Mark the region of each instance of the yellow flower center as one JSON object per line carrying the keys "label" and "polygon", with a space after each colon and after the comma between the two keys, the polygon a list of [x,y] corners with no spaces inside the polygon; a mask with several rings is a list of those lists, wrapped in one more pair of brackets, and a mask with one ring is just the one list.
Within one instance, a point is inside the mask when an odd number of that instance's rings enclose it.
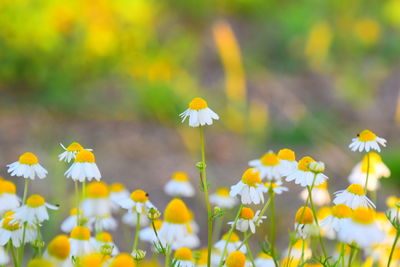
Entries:
{"label": "yellow flower center", "polygon": [[31,207],[32,208],[36,208],[44,205],[45,204],[45,200],[42,196],[35,194],[36,195],[31,195],[27,200],[27,206]]}
{"label": "yellow flower center", "polygon": [[14,231],[20,229],[21,225],[19,224],[21,223],[15,222],[13,217],[15,213],[14,211],[9,211],[4,214],[3,224],[2,222],[2,228],[3,228],[10,231]]}
{"label": "yellow flower center", "polygon": [[113,241],[113,239],[110,233],[106,232],[102,232],[97,234],[96,235],[96,240],[100,242],[109,243]]}
{"label": "yellow flower center", "polygon": [[197,97],[192,100],[189,105],[189,109],[194,110],[199,110],[204,109],[208,107],[207,103],[203,98]]}
{"label": "yellow flower center", "polygon": [[68,258],[70,251],[70,243],[67,235],[59,235],[56,237],[49,243],[48,248],[48,252],[51,256],[55,257],[60,260],[64,260]]}
{"label": "yellow flower center", "polygon": [[217,195],[224,197],[229,197],[229,189],[224,187],[223,188],[219,188],[216,192]]}
{"label": "yellow flower center", "polygon": [[242,252],[238,251],[235,251],[230,254],[229,255],[226,260],[226,266],[229,267],[244,267],[246,262],[246,258],[244,254]]}
{"label": "yellow flower center", "polygon": [[234,243],[239,241],[240,240],[238,235],[234,232],[233,231],[230,238],[228,241],[228,237],[229,233],[224,234],[222,238],[224,240],[229,242],[230,243]]}
{"label": "yellow flower center", "polygon": [[243,207],[241,211],[240,218],[247,220],[250,220],[254,218],[254,213],[252,209],[251,208]]}
{"label": "yellow flower center", "polygon": [[267,152],[269,153],[265,153],[261,159],[262,164],[266,166],[274,166],[278,165],[280,161],[278,156],[275,153],[271,152]]}
{"label": "yellow flower center", "polygon": [[272,187],[273,189],[279,187],[279,185],[273,182],[265,182],[264,185],[265,187],[270,188]]}
{"label": "yellow flower center", "polygon": [[309,224],[313,223],[314,220],[312,212],[310,208],[306,206],[302,206],[304,207],[299,208],[296,214],[295,218],[295,222],[301,224]]}
{"label": "yellow flower center", "polygon": [[162,225],[162,220],[156,220],[154,221],[154,225],[156,229],[156,230],[160,230]]}
{"label": "yellow flower center", "polygon": [[[77,209],[76,208],[72,208],[70,211],[70,215],[75,216],[73,215],[77,215]],[[80,208],[79,210],[79,214],[82,214],[82,210]]]}
{"label": "yellow flower center", "polygon": [[70,237],[74,239],[81,240],[89,240],[90,238],[90,231],[87,227],[81,226],[77,226],[75,227],[74,227],[70,234]]}
{"label": "yellow flower center", "polygon": [[312,158],[308,156],[304,157],[298,162],[298,169],[304,171],[310,171],[309,166],[309,165],[311,162],[315,162],[316,161]]}
{"label": "yellow flower center", "polygon": [[386,201],[387,206],[390,208],[396,208],[396,203],[400,201],[400,199],[395,196],[389,196]]}
{"label": "yellow flower center", "polygon": [[365,142],[370,141],[374,141],[376,138],[376,134],[371,131],[367,129],[365,130],[364,130],[358,134],[358,137],[359,141]]}
{"label": "yellow flower center", "polygon": [[350,217],[351,216],[353,212],[351,208],[344,204],[337,204],[339,205],[335,205],[332,209],[332,214],[333,216],[341,219]]}
{"label": "yellow flower center", "polygon": [[315,185],[314,188],[323,189],[325,189],[326,190],[328,185],[327,181],[324,181],[323,183],[319,185]]}
{"label": "yellow flower center", "polygon": [[188,175],[184,172],[175,172],[172,176],[172,180],[173,180],[181,182],[185,182],[189,180],[189,179]]}
{"label": "yellow flower center", "polygon": [[190,222],[190,217],[187,206],[186,205],[182,200],[178,199],[173,199],[167,206],[164,213],[164,218],[166,222],[178,224],[186,224]]}
{"label": "yellow flower center", "polygon": [[193,261],[193,255],[192,250],[186,247],[182,247],[182,248],[177,249],[174,254],[174,258],[178,260],[187,261]]}
{"label": "yellow flower center", "polygon": [[16,187],[14,183],[10,181],[2,180],[4,181],[0,181],[0,193],[16,194]]}
{"label": "yellow flower center", "polygon": [[133,201],[136,202],[144,203],[144,202],[148,201],[148,194],[144,191],[139,189],[134,191],[133,191],[130,196]]}
{"label": "yellow flower center", "polygon": [[353,213],[352,217],[353,221],[357,222],[361,224],[370,224],[374,222],[376,215],[376,214],[374,210],[367,208],[361,207],[354,210]]}
{"label": "yellow flower center", "polygon": [[112,262],[111,261],[110,267],[135,267],[136,265],[134,260],[132,256],[126,253],[120,253],[120,254],[116,256]]}
{"label": "yellow flower center", "polygon": [[295,152],[293,150],[285,148],[286,149],[282,149],[278,152],[278,156],[281,160],[294,161],[295,161]]}
{"label": "yellow flower center", "polygon": [[88,162],[89,163],[93,163],[95,162],[95,158],[94,154],[90,151],[86,150],[80,150],[76,155],[75,162],[84,163]]}
{"label": "yellow flower center", "polygon": [[351,184],[346,190],[351,193],[357,195],[361,195],[359,196],[365,195],[364,190],[364,189],[361,185],[357,184]]}
{"label": "yellow flower center", "polygon": [[70,144],[66,149],[67,151],[71,152],[80,151],[84,149],[78,142],[74,142]]}
{"label": "yellow flower center", "polygon": [[79,258],[77,266],[80,267],[100,267],[104,264],[103,263],[104,258],[102,254],[98,253],[92,253],[83,256],[80,258]]}
{"label": "yellow flower center", "polygon": [[27,152],[23,154],[19,157],[19,163],[27,165],[34,165],[39,163],[38,158],[34,154],[30,152]]}
{"label": "yellow flower center", "polygon": [[248,168],[244,173],[242,177],[242,182],[249,186],[256,187],[258,183],[259,185],[261,182],[260,173],[253,168]]}
{"label": "yellow flower center", "polygon": [[104,182],[98,181],[94,182],[92,182],[87,185],[87,196],[90,198],[107,198],[109,195],[109,190],[108,186]]}
{"label": "yellow flower center", "polygon": [[263,252],[260,252],[258,255],[259,258],[268,259],[272,259],[272,257],[270,255]]}
{"label": "yellow flower center", "polygon": [[123,184],[119,183],[115,183],[110,186],[110,191],[113,192],[120,192],[124,190],[125,190],[125,186]]}
{"label": "yellow flower center", "polygon": [[28,267],[55,267],[55,265],[51,262],[42,258],[35,258],[31,260],[30,260],[27,266]]}
{"label": "yellow flower center", "polygon": [[327,217],[332,213],[332,208],[330,207],[323,207],[318,211],[317,216],[319,220],[322,220]]}

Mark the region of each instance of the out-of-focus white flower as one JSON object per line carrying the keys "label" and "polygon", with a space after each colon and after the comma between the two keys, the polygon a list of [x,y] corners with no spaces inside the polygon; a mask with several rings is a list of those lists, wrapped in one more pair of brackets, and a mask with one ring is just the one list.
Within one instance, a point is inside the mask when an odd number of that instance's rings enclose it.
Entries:
{"label": "out-of-focus white flower", "polygon": [[364,189],[361,185],[357,184],[352,184],[346,189],[335,192],[336,197],[333,201],[334,204],[344,204],[348,206],[353,209],[355,209],[361,207],[370,207],[375,208],[375,204],[365,195]]}
{"label": "out-of-focus white flower", "polygon": [[39,161],[36,155],[30,152],[26,152],[20,156],[18,161],[15,162],[8,165],[7,164],[8,169],[8,173],[12,176],[15,176],[27,178],[34,180],[36,176],[41,179],[45,178],[48,172],[39,163]]}
{"label": "out-of-focus white flower", "polygon": [[231,187],[230,196],[235,197],[233,196],[240,195],[241,197],[241,202],[244,204],[252,204],[250,203],[258,204],[264,202],[264,198],[263,194],[266,189],[262,186],[262,182],[258,171],[253,168],[248,168],[244,173],[241,180],[236,184]]}
{"label": "out-of-focus white flower", "polygon": [[139,189],[134,191],[130,194],[130,198],[120,199],[119,203],[122,208],[126,209],[130,212],[134,211],[142,214],[146,214],[147,211],[154,206],[148,199],[148,194],[144,191]]}
{"label": "out-of-focus white flower", "polygon": [[7,211],[9,211],[19,207],[20,203],[20,200],[16,193],[16,187],[14,183],[10,181],[4,180],[0,180],[0,215]]}
{"label": "out-of-focus white flower", "polygon": [[[128,212],[123,215],[122,217],[122,221],[123,223],[132,227],[136,226],[137,222],[137,213],[134,211],[130,212]],[[141,228],[148,225],[149,223],[149,219],[146,217],[148,216],[141,216],[140,219],[140,224]]]}
{"label": "out-of-focus white flower", "polygon": [[[328,184],[326,180],[325,182],[312,188],[312,199],[314,204],[318,206],[322,206],[330,203],[331,200],[329,192],[327,189]],[[308,199],[309,193],[307,188],[306,188],[301,191],[300,195],[302,200],[305,201]]]}
{"label": "out-of-focus white flower", "polygon": [[295,153],[294,151],[290,149],[284,148],[285,149],[281,149],[278,153],[278,156],[280,160],[281,164],[281,175],[283,176],[287,176],[293,169],[297,168],[298,162],[297,164]]}
{"label": "out-of-focus white flower", "polygon": [[183,123],[188,116],[189,118],[189,126],[193,127],[197,127],[207,125],[212,125],[213,123],[213,119],[218,121],[219,117],[214,111],[213,111],[209,108],[207,103],[204,99],[197,97],[192,100],[189,105],[189,108],[185,111],[179,115],[182,119]]}
{"label": "out-of-focus white flower", "polygon": [[[226,242],[228,242],[227,248],[226,250],[227,254],[229,254],[237,250],[241,244],[241,240],[240,240],[238,235],[234,232],[233,231],[228,241],[229,232],[223,235],[221,240],[214,244],[214,247],[220,251],[221,254],[224,249]],[[246,247],[244,246],[242,246],[239,250],[244,253],[246,253]]]}
{"label": "out-of-focus white flower", "polygon": [[74,266],[72,262],[69,257],[70,257],[70,251],[71,249],[69,239],[67,235],[58,235],[49,243],[47,249],[44,253],[43,257],[51,262],[56,266],[65,267],[72,267]]}
{"label": "out-of-focus white flower", "polygon": [[283,186],[281,181],[277,181],[275,182],[267,182],[263,184],[263,185],[265,189],[264,191],[268,193],[271,188],[275,194],[281,194],[285,191],[288,191],[288,188]]}
{"label": "out-of-focus white flower", "polygon": [[326,231],[327,233],[334,232],[334,236],[329,236],[327,237],[331,237],[331,239],[335,238],[340,228],[344,223],[346,221],[352,216],[352,209],[344,204],[339,204],[332,207],[330,215],[320,221],[320,223],[322,230]]}
{"label": "out-of-focus white flower", "polygon": [[186,173],[182,172],[175,172],[172,176],[171,178],[166,184],[164,188],[165,193],[170,196],[179,197],[192,197],[195,195],[195,191],[193,187],[189,181],[189,177]]}
{"label": "out-of-focus white flower", "polygon": [[[76,219],[77,214],[77,210],[76,208],[72,208],[70,211],[70,215],[62,222],[60,227],[62,231],[66,233],[70,233],[71,232],[73,228],[77,226],[77,217]],[[83,210],[79,209],[79,217],[81,225],[82,226],[89,227],[87,228],[91,229],[90,223],[88,219],[83,217],[82,211]]]}
{"label": "out-of-focus white flower", "polygon": [[282,176],[281,172],[282,168],[280,160],[277,154],[276,154],[272,151],[270,151],[266,153],[259,159],[252,160],[249,162],[249,166],[255,168],[260,174],[260,178],[263,179],[265,178],[270,181],[275,180],[280,180]]}
{"label": "out-of-focus white flower", "polygon": [[348,147],[353,151],[357,151],[361,152],[365,150],[367,152],[369,152],[371,148],[377,151],[380,152],[380,148],[379,145],[386,146],[386,140],[383,138],[376,136],[376,134],[371,131],[367,129],[366,129],[357,134],[357,137],[352,139],[352,143]]}
{"label": "out-of-focus white flower", "polygon": [[186,267],[193,267],[195,266],[194,261],[192,250],[186,247],[182,247],[178,249],[177,249],[174,254],[174,257],[173,257],[176,262],[177,266]]}
{"label": "out-of-focus white flower", "polygon": [[286,181],[290,182],[294,180],[296,184],[299,184],[304,187],[313,185],[316,186],[321,184],[325,182],[328,178],[325,174],[318,172],[313,172],[309,167],[310,163],[314,162],[316,161],[312,158],[307,156],[308,157],[303,157],[298,163],[297,168],[293,169],[287,174]]}
{"label": "out-of-focus white flower", "polygon": [[4,265],[8,264],[9,260],[9,256],[8,255],[4,249],[4,247],[0,247],[0,265]]}
{"label": "out-of-focus white flower", "polygon": [[101,253],[103,248],[106,246],[108,246],[109,247],[111,251],[110,255],[115,256],[119,253],[119,250],[115,243],[113,241],[112,235],[107,232],[101,232],[97,233],[95,238],[91,237],[90,241],[95,250]]}
{"label": "out-of-focus white flower", "polygon": [[112,210],[113,212],[117,212],[120,208],[119,202],[123,199],[129,198],[129,192],[122,183],[114,183],[109,187],[110,191],[110,198],[112,202]]}
{"label": "out-of-focus white flower", "polygon": [[296,234],[298,238],[306,239],[311,233],[314,220],[313,214],[310,208],[306,206],[304,206],[299,208],[296,214],[295,219],[295,223],[294,227],[296,231],[297,230]]}
{"label": "out-of-focus white flower", "polygon": [[237,203],[237,199],[235,197],[231,197],[229,193],[229,189],[224,187],[217,189],[217,191],[215,193],[210,195],[210,203],[223,209],[229,209],[233,208],[236,204]]}
{"label": "out-of-focus white flower", "polygon": [[[304,255],[303,253],[304,260],[310,259],[312,256],[312,251],[309,247],[307,240],[299,239],[292,245],[291,258],[292,258],[296,260],[300,260],[302,256],[303,250],[302,248],[304,247]],[[287,248],[283,253],[282,255],[287,256],[289,248]],[[282,265],[281,263],[281,266],[285,266],[287,265]]]}
{"label": "out-of-focus white flower", "polygon": [[90,217],[96,217],[111,216],[111,207],[112,203],[109,197],[109,187],[103,182],[99,181],[95,181],[88,184],[86,188],[86,197],[82,203],[81,207],[83,212],[85,216]]}
{"label": "out-of-focus white flower", "polygon": [[[17,220],[14,218],[15,212],[13,211],[7,211],[4,215],[0,222],[0,246],[4,246],[11,240],[14,247],[20,247],[22,242],[23,232],[23,226],[22,222]],[[31,225],[27,225],[25,232],[25,243],[31,242],[35,240],[37,236],[37,232],[36,227]]]}
{"label": "out-of-focus white flower", "polygon": [[275,264],[272,257],[270,255],[263,252],[260,252],[254,262],[256,266],[269,267],[275,267]]}
{"label": "out-of-focus white flower", "polygon": [[80,256],[89,254],[95,251],[95,249],[91,243],[90,240],[90,232],[89,228],[82,226],[77,226],[71,231],[70,235],[70,239],[69,239],[71,247],[70,256],[78,257]]}
{"label": "out-of-focus white flower", "polygon": [[74,180],[79,180],[77,181],[83,182],[86,180],[90,181],[94,179],[98,181],[101,179],[101,174],[95,162],[95,156],[91,151],[87,150],[80,150],[76,155],[74,162],[69,169],[65,172],[65,176]]}

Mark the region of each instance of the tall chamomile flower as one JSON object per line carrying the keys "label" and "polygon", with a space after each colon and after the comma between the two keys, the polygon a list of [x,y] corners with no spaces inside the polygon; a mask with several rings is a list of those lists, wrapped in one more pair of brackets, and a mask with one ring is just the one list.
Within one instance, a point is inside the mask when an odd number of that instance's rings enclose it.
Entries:
{"label": "tall chamomile flower", "polygon": [[207,103],[204,99],[197,97],[192,100],[189,105],[189,108],[185,111],[179,115],[182,119],[182,122],[184,122],[188,116],[189,118],[189,126],[193,127],[197,127],[207,125],[212,125],[213,121],[214,120],[218,120],[219,116],[213,111],[209,108]]}
{"label": "tall chamomile flower", "polygon": [[281,179],[281,171],[282,167],[280,163],[281,163],[279,157],[272,151],[270,151],[266,153],[259,159],[252,160],[249,162],[249,166],[255,168],[260,174],[260,178],[263,179],[265,178],[270,181],[274,180],[278,180]]}
{"label": "tall chamomile flower", "polygon": [[386,146],[386,140],[383,138],[379,137],[374,133],[371,131],[367,129],[366,129],[357,134],[357,138],[353,138],[351,143],[348,147],[353,151],[357,151],[357,150],[360,152],[364,151],[368,152],[372,149],[381,152],[379,144],[380,145],[384,147]]}
{"label": "tall chamomile flower", "polygon": [[[254,211],[250,208],[246,207],[243,207],[239,216],[239,218],[236,224],[236,230],[238,230],[242,232],[247,232],[250,228],[250,230],[254,235],[256,228],[256,226],[258,226],[262,223],[262,219],[266,219],[266,216],[260,216],[260,210],[258,210],[254,215]],[[229,222],[230,225],[234,224],[234,222]]]}
{"label": "tall chamomile flower", "polygon": [[57,210],[59,206],[52,205],[44,201],[46,199],[39,195],[35,194],[27,198],[26,204],[22,206],[15,209],[14,218],[22,222],[26,222],[29,224],[37,225],[44,221],[49,220],[49,215],[47,209]]}
{"label": "tall chamomile flower", "polygon": [[18,161],[15,162],[8,165],[7,164],[8,169],[8,173],[12,176],[15,176],[27,178],[34,180],[36,176],[41,179],[45,178],[47,174],[48,173],[46,169],[42,167],[39,163],[39,161],[36,155],[30,152],[26,152],[19,157]]}
{"label": "tall chamomile flower", "polygon": [[233,197],[237,195],[241,195],[241,202],[244,204],[253,204],[251,203],[258,204],[264,202],[264,198],[263,193],[265,192],[265,188],[263,187],[259,172],[253,168],[249,168],[243,173],[242,178],[239,182],[231,187],[230,195]]}
{"label": "tall chamomile flower", "polygon": [[[4,214],[2,219],[0,221],[0,246],[4,246],[11,240],[14,247],[20,247],[22,242],[23,236],[23,227],[22,222],[14,218],[15,212],[13,211],[9,211]],[[24,242],[26,243],[31,242],[35,240],[37,236],[37,231],[35,227],[28,225],[25,230],[25,238]]]}
{"label": "tall chamomile flower", "polygon": [[72,262],[69,257],[70,255],[70,251],[71,249],[69,239],[67,235],[58,235],[50,241],[44,254],[43,257],[44,258],[48,260],[57,266],[64,267],[72,267],[74,266]]}
{"label": "tall chamomile flower", "polygon": [[313,224],[314,223],[314,219],[312,211],[309,207],[305,206],[299,208],[296,214],[294,227],[297,231],[296,234],[298,238],[306,239],[311,233]]}
{"label": "tall chamomile flower", "polygon": [[290,149],[284,148],[279,151],[278,154],[277,154],[280,161],[281,173],[282,176],[287,176],[292,170],[296,168],[298,163],[297,164],[295,153],[294,151]]}
{"label": "tall chamomile flower", "polygon": [[69,240],[70,242],[71,248],[70,255],[76,257],[78,257],[84,255],[89,254],[95,251],[95,249],[91,243],[90,240],[90,231],[87,227],[81,226],[77,226],[71,231]]}
{"label": "tall chamomile flower", "polygon": [[189,181],[189,176],[184,172],[174,172],[176,173],[172,174],[171,179],[166,183],[164,187],[164,191],[167,195],[177,197],[192,197],[196,194],[194,188]]}
{"label": "tall chamomile flower", "polygon": [[344,204],[348,206],[353,209],[355,209],[361,207],[368,207],[375,208],[375,204],[365,195],[364,187],[358,184],[352,184],[346,189],[335,192],[335,198],[333,201],[334,204]]}
{"label": "tall chamomile flower", "polygon": [[[68,163],[75,158],[76,154],[84,149],[81,144],[80,144],[77,142],[73,142],[67,147],[60,143],[61,146],[65,151],[58,155],[59,161],[64,161]],[[92,150],[90,149],[85,149],[90,151]]]}
{"label": "tall chamomile flower", "polygon": [[340,229],[343,225],[343,223],[347,220],[349,220],[352,215],[353,212],[351,208],[344,204],[339,204],[334,206],[333,206],[331,210],[331,214],[322,220],[321,221],[321,227],[327,231],[328,232],[332,231],[333,230],[336,234]]}
{"label": "tall chamomile flower", "polygon": [[88,184],[86,188],[86,199],[82,203],[82,210],[85,215],[89,217],[99,217],[106,216],[111,214],[111,200],[109,197],[110,193],[109,192],[109,187],[103,182],[99,181],[95,181]]}
{"label": "tall chamomile flower", "polygon": [[77,209],[76,208],[72,208],[70,211],[69,216],[61,223],[60,227],[62,231],[66,233],[70,233],[71,232],[73,228],[77,226],[77,216],[79,213],[80,224],[81,226],[85,226],[90,228],[89,225],[89,220],[86,218],[81,216],[83,215],[81,208],[77,212]]}
{"label": "tall chamomile flower", "polygon": [[151,203],[148,198],[149,194],[144,191],[140,189],[139,189],[132,192],[129,198],[121,199],[119,203],[121,207],[128,210],[128,212],[132,212],[134,211],[141,214],[145,214],[151,207],[154,207],[152,203]]}
{"label": "tall chamomile flower", "polygon": [[296,184],[299,184],[304,187],[308,186],[319,185],[325,182],[329,178],[324,174],[323,174],[321,170],[314,167],[318,167],[318,165],[322,165],[323,163],[314,162],[316,161],[312,158],[307,156],[301,159],[298,163],[296,168],[293,169],[287,174],[286,181],[290,182],[294,180]]}
{"label": "tall chamomile flower", "polygon": [[123,199],[129,198],[130,193],[129,192],[126,188],[124,184],[120,183],[114,183],[109,187],[110,193],[110,198],[112,202],[112,210],[113,212],[117,212],[120,208],[119,202]]}
{"label": "tall chamomile flower", "polygon": [[182,248],[177,249],[174,254],[174,261],[176,261],[177,266],[184,267],[194,267],[195,265],[193,254],[192,250],[186,247],[182,247]]}
{"label": "tall chamomile flower", "polygon": [[74,163],[70,167],[65,173],[65,176],[74,180],[74,181],[78,181],[83,182],[87,180],[90,181],[94,179],[98,181],[101,179],[101,174],[95,162],[95,158],[94,154],[90,151],[85,149],[78,152],[75,157]]}
{"label": "tall chamomile flower", "polygon": [[[315,205],[320,206],[322,206],[330,203],[331,200],[329,192],[327,188],[328,184],[328,182],[326,181],[322,183],[322,184],[314,186],[312,189],[312,199]],[[307,189],[303,189],[300,194],[301,200],[305,201],[309,198],[309,193]]]}
{"label": "tall chamomile flower", "polygon": [[20,206],[20,200],[16,193],[16,187],[14,183],[10,181],[5,180],[1,180],[0,183],[0,214],[2,214],[7,211],[12,210]]}
{"label": "tall chamomile flower", "polygon": [[223,187],[216,189],[216,192],[210,195],[210,203],[223,209],[230,209],[234,207],[237,203],[237,199],[234,197],[230,196],[230,193],[228,188]]}

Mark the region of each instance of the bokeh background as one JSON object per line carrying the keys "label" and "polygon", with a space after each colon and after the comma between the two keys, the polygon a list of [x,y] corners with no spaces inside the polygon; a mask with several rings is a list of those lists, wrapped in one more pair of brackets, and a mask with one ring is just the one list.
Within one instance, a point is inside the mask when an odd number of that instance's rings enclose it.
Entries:
{"label": "bokeh background", "polygon": [[[186,109],[189,101],[196,96],[204,97],[222,119],[206,129],[208,168],[211,190],[236,183],[247,166],[248,160],[259,157],[270,149],[277,150],[286,147],[296,150],[298,156],[309,155],[326,163],[331,193],[346,186],[348,173],[362,155],[348,151],[350,140],[362,129],[369,128],[388,140],[388,146],[381,154],[392,171],[392,176],[384,181],[378,196],[378,206],[381,210],[387,195],[398,192],[400,168],[398,130],[400,119],[400,47],[400,0],[370,1],[306,0],[302,1],[228,0],[213,1],[101,0],[1,0],[0,6],[0,174],[8,178],[5,166],[27,150],[36,153],[50,174],[46,180],[31,182],[31,192],[40,192],[63,208],[54,215],[45,234],[49,236],[58,231],[58,223],[67,215],[73,193],[72,182],[62,177],[67,165],[57,161],[57,156],[62,150],[59,143],[81,142],[85,146],[94,149],[99,167],[106,183],[124,182],[131,190],[141,188],[149,192],[154,203],[162,210],[170,198],[162,193],[163,186],[173,172],[182,170],[190,174],[193,184],[197,186],[198,174],[194,165],[199,159],[198,131],[180,123],[178,114]],[[289,184],[290,192],[278,198],[280,225],[280,247],[286,246],[288,229],[292,227],[294,212],[301,204],[298,196],[299,188]],[[200,192],[187,203],[197,212],[197,219],[202,226],[207,222]],[[21,179],[11,178],[21,186]]]}

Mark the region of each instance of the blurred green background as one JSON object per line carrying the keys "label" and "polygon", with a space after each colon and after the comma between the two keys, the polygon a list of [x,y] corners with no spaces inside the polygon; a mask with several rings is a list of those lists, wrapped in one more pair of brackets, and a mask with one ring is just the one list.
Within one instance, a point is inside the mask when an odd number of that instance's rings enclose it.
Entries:
{"label": "blurred green background", "polygon": [[[198,132],[180,124],[178,114],[186,109],[191,97],[203,96],[222,119],[207,129],[209,171],[213,187],[234,184],[245,169],[248,160],[261,156],[266,150],[287,147],[297,150],[299,155],[309,154],[326,163],[332,192],[346,186],[348,171],[362,156],[348,151],[347,146],[359,130],[369,128],[388,140],[388,147],[382,153],[383,159],[392,169],[392,177],[384,182],[384,194],[377,194],[380,202],[400,184],[398,126],[400,119],[399,95],[400,81],[400,0],[370,1],[307,0],[303,1],[229,0],[212,1],[100,0],[1,0],[0,5],[0,158],[2,174],[7,177],[4,166],[16,159],[19,154],[29,150],[38,154],[50,174],[48,180],[32,183],[33,191],[43,191],[56,202],[62,202],[70,196],[65,188],[73,185],[62,177],[67,166],[57,162],[56,155],[62,151],[58,144],[77,141],[95,150],[99,166],[107,182],[123,181],[132,189],[139,187],[154,193],[161,210],[169,198],[158,193],[173,171],[182,170],[189,172],[195,185],[198,178],[194,164],[198,159]],[[293,186],[292,192],[300,191]]]}

